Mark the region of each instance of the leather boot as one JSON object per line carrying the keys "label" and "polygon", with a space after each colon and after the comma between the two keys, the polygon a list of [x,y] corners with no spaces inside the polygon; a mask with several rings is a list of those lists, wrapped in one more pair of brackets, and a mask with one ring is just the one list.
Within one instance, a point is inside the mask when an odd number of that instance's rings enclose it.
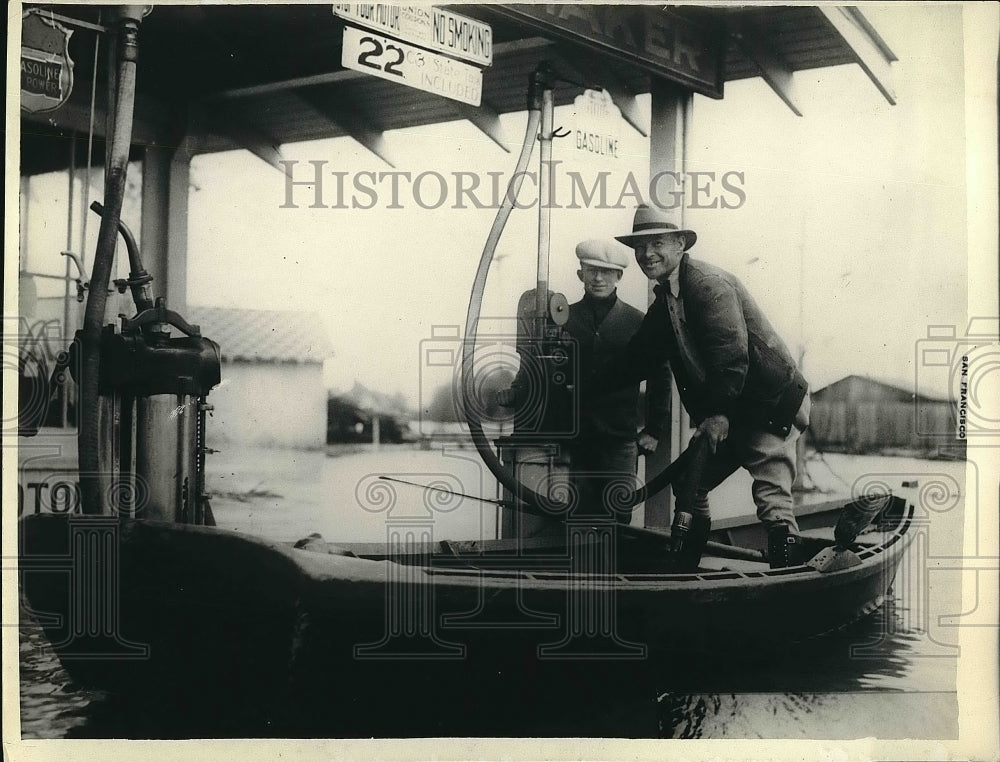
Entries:
{"label": "leather boot", "polygon": [[681,547],[676,556],[678,572],[693,572],[698,570],[700,561],[708,541],[711,528],[711,519],[704,516],[696,515],[691,518],[690,525]]}
{"label": "leather boot", "polygon": [[790,527],[785,524],[779,524],[768,528],[768,557],[770,568],[774,569],[800,565],[806,560],[802,557],[804,553],[801,539],[797,533],[791,531]]}

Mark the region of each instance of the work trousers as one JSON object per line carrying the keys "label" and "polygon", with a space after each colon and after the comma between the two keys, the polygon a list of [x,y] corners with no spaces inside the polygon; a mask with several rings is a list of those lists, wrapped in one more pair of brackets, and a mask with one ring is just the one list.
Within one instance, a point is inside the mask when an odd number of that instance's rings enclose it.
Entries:
{"label": "work trousers", "polygon": [[[801,433],[795,428],[784,438],[763,430],[746,428],[734,424],[727,439],[718,445],[716,453],[708,456],[699,485],[688,494],[693,494],[693,502],[683,507],[678,499],[677,510],[685,510],[697,516],[710,517],[708,493],[740,468],[746,469],[753,478],[752,491],[758,518],[769,527],[785,523],[794,533],[799,531],[793,511],[792,486],[795,478],[796,458],[796,442]],[[682,479],[675,494],[685,494]]]}
{"label": "work trousers", "polygon": [[635,476],[637,468],[638,449],[636,441],[591,434],[580,436],[567,448],[570,462],[570,484],[579,497],[580,514],[598,517],[613,517],[618,523],[630,524],[632,508],[623,506],[622,498],[637,487]]}

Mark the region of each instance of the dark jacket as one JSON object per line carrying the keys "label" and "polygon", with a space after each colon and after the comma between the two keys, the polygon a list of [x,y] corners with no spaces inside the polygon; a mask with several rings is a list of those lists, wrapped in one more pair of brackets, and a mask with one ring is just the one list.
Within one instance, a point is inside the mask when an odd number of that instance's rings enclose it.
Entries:
{"label": "dark jacket", "polygon": [[[596,324],[588,297],[569,306],[569,317],[564,329],[575,340],[582,377],[586,378],[589,372],[604,372],[635,335],[643,322],[643,313],[618,298],[600,323]],[[634,439],[640,423],[639,404],[639,388],[638,381],[601,395],[587,396],[587,403],[581,407],[581,433],[585,435],[597,434],[624,439]],[[666,427],[669,408],[669,368],[664,363],[650,374],[647,387],[647,414],[646,429],[652,436],[660,437]]]}
{"label": "dark jacket", "polygon": [[678,386],[679,396],[695,424],[714,414],[724,414],[734,421],[787,436],[808,388],[786,346],[740,281],[728,272],[685,254],[679,266],[680,297],[674,300],[665,293],[666,286],[656,286],[657,297],[616,368],[601,382],[613,388],[649,375],[667,359]]}
{"label": "dark jacket", "polygon": [[[580,420],[576,423],[577,434],[581,436],[602,436],[624,440],[634,440],[640,423],[639,398],[639,376],[595,395],[586,388],[588,379],[603,376],[620,356],[642,325],[643,313],[618,298],[598,324],[595,320],[594,312],[586,297],[569,306],[569,316],[563,330],[573,341],[581,386]],[[655,437],[660,438],[668,428],[670,389],[669,369],[665,361],[648,373],[645,431]],[[531,384],[526,378],[522,359],[522,367],[511,386],[518,396],[518,405],[525,405]],[[519,327],[519,353],[523,352],[520,341],[529,334],[525,324]],[[526,295],[530,305],[533,292],[529,291]]]}

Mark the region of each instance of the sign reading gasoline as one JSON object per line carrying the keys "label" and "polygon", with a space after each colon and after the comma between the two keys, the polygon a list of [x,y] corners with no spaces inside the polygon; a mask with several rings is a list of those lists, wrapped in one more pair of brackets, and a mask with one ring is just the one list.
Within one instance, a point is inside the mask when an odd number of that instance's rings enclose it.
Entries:
{"label": "sign reading gasoline", "polygon": [[34,9],[22,13],[22,40],[20,61],[21,77],[21,110],[33,113],[51,111],[63,105],[69,97],[73,87],[73,63],[69,55],[69,39],[72,32],[53,20],[45,18],[42,11]]}
{"label": "sign reading gasoline", "polygon": [[603,90],[587,90],[574,100],[574,125],[573,136],[575,149],[597,156],[612,159],[619,159],[622,118],[619,110],[614,104],[609,94]]}
{"label": "sign reading gasoline", "polygon": [[483,80],[481,69],[380,35],[345,26],[342,50],[342,66],[475,106],[480,106]]}
{"label": "sign reading gasoline", "polygon": [[430,6],[383,4],[333,4],[333,14],[339,17],[392,36],[413,44],[487,66],[492,64],[492,29],[488,24],[450,11]]}

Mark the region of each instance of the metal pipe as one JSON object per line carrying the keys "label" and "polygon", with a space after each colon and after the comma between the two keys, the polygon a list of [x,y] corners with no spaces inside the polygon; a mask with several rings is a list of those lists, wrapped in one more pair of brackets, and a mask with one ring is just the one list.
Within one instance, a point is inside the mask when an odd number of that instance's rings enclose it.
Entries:
{"label": "metal pipe", "polygon": [[[80,244],[81,257],[85,257],[87,246],[88,216],[85,212],[89,205],[89,199],[92,171],[92,161],[96,96],[97,73],[100,50],[101,36],[96,36],[95,41],[94,55],[91,74],[92,79],[90,97],[86,173],[82,196],[83,208]],[[98,10],[98,20],[100,23],[102,16],[102,11]]]}
{"label": "metal pipe", "polygon": [[[71,251],[73,240],[73,230],[76,172],[76,137],[74,133],[70,140],[70,161],[68,175],[68,201],[66,249]],[[71,263],[68,257],[65,263],[65,272],[62,335],[64,349],[68,349],[69,338],[72,334],[69,326],[70,312],[70,297]],[[68,383],[64,380],[60,385],[61,390],[60,413],[60,420],[62,428],[66,428],[68,421]]]}
{"label": "metal pipe", "polygon": [[64,281],[73,281],[77,279],[71,275],[55,275],[43,273],[34,273],[26,271],[21,271],[18,275],[46,279]]}
{"label": "metal pipe", "polygon": [[[130,265],[130,272],[128,282],[138,313],[154,307],[154,301],[150,284],[153,279],[144,268],[138,246],[133,233],[123,220],[119,219],[118,227],[121,235],[125,242]],[[104,212],[104,206],[95,200],[89,207],[103,218]]]}
{"label": "metal pipe", "polygon": [[536,327],[536,337],[540,337],[541,327],[545,321],[548,310],[548,296],[550,241],[551,209],[549,204],[553,121],[553,93],[550,84],[546,82],[541,95],[542,102],[540,135],[539,208],[538,243],[536,271],[537,275],[537,283],[535,307]]}
{"label": "metal pipe", "polygon": [[132,130],[138,45],[138,32],[142,9],[136,6],[122,6],[115,9],[120,16],[117,22],[117,89],[105,187],[105,213],[102,218],[91,276],[91,286],[80,336],[81,346],[80,420],[78,436],[79,479],[81,491],[81,507],[84,514],[104,514],[105,497],[102,493],[100,475],[99,385],[100,363],[100,340],[107,302],[107,288],[110,280],[125,190]]}
{"label": "metal pipe", "polygon": [[50,11],[47,11],[47,17],[53,20],[82,29],[103,33],[110,31],[108,28],[102,25],[89,22]]}

